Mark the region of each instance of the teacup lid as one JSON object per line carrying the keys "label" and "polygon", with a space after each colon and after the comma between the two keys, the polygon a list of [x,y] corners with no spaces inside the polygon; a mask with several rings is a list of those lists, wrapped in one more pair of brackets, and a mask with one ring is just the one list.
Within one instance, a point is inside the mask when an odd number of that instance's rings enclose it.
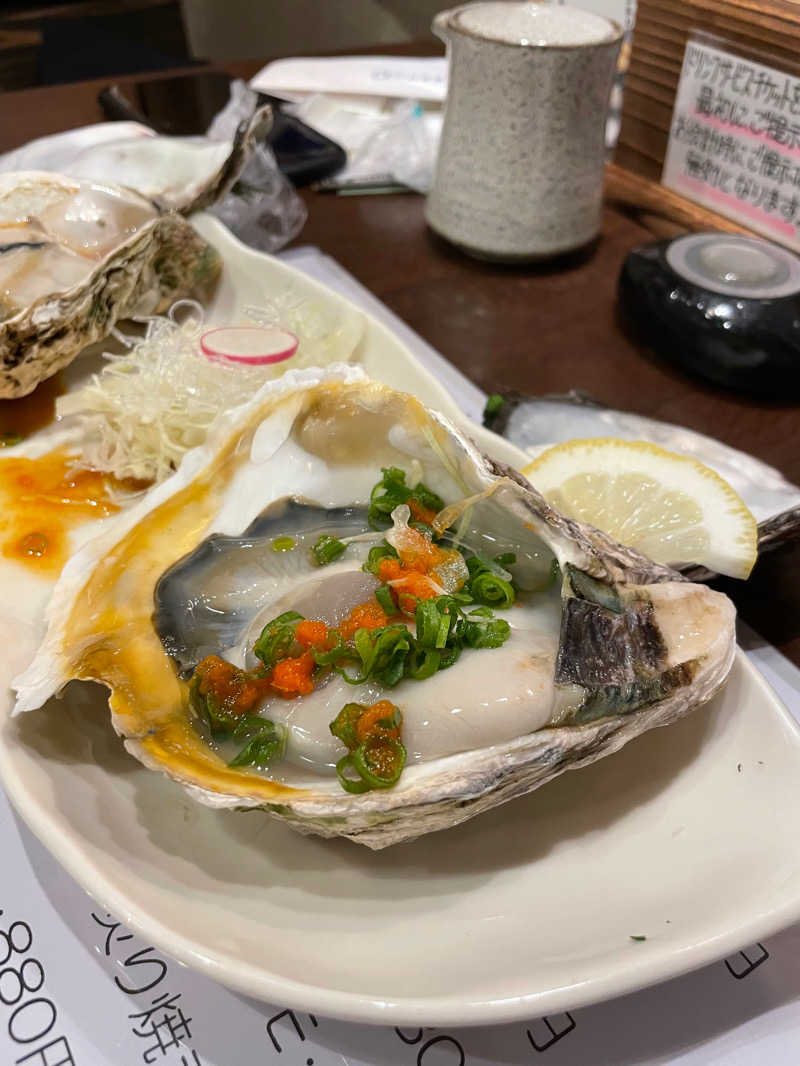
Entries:
{"label": "teacup lid", "polygon": [[764,240],[733,234],[712,232],[690,234],[674,240],[666,251],[666,262],[679,276],[703,289],[741,299],[773,300],[800,294],[800,258],[788,250]]}
{"label": "teacup lid", "polygon": [[570,5],[512,0],[484,0],[484,2],[471,3],[437,16],[436,22],[443,27],[494,42],[515,46],[552,47],[574,47],[611,42],[619,39],[621,32],[619,25],[603,16]]}

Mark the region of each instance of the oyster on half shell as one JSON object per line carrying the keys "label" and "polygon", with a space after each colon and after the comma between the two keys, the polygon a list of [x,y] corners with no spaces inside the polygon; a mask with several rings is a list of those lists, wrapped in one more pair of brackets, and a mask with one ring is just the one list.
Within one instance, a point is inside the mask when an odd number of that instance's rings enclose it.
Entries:
{"label": "oyster on half shell", "polygon": [[37,384],[71,362],[88,345],[105,337],[118,320],[130,315],[156,313],[216,277],[222,264],[219,256],[178,212],[162,210],[139,194],[117,186],[79,180],[43,172],[30,171],[0,175],[0,398],[27,395]]}
{"label": "oyster on half shell", "polygon": [[[188,454],[178,470],[69,560],[51,601],[46,639],[29,668],[15,682],[18,712],[37,708],[73,678],[108,685],[112,721],[132,755],[184,785],[194,798],[213,807],[263,808],[302,832],[347,837],[376,849],[458,823],[605,755],[651,727],[666,725],[708,700],[724,681],[735,655],[734,610],[726,596],[687,581],[595,530],[559,515],[521,476],[483,456],[463,432],[410,397],[366,380],[358,368],[340,366],[325,371],[296,371],[264,386],[250,402],[219,417],[203,446]],[[361,565],[371,542],[364,512],[383,466],[408,470],[452,507],[457,538],[488,551],[514,552],[519,606],[501,612],[511,631],[501,648],[466,648],[454,665],[422,680],[403,679],[387,693],[371,684],[347,685],[336,675],[308,696],[268,700],[261,713],[284,724],[289,738],[282,760],[263,769],[232,767],[191,709],[188,676],[209,651],[247,668],[254,637],[266,622],[289,609],[334,624],[375,587]],[[345,750],[327,726],[345,700],[372,702],[386,696],[402,710],[408,762],[396,785],[353,796],[344,791],[333,768]],[[357,537],[331,566],[313,567],[308,547],[320,532]]]}

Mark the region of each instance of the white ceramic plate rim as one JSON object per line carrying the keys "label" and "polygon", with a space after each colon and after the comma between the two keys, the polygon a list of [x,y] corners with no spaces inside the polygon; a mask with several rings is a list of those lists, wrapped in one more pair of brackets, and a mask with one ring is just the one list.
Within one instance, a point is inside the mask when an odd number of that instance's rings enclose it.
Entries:
{"label": "white ceramic plate rim", "polygon": [[[178,934],[139,906],[106,876],[90,854],[65,829],[70,829],[28,789],[6,749],[0,744],[0,772],[11,802],[38,838],[91,897],[140,936],[154,943],[174,958],[239,993],[292,1008],[359,1023],[425,1026],[502,1024],[589,1005],[665,981],[723,958],[751,943],[764,939],[800,919],[800,892],[784,904],[759,913],[721,934],[637,963],[631,961],[611,974],[526,995],[491,999],[469,999],[462,996],[376,998],[295,981],[245,963],[233,955],[207,949],[203,944]],[[759,690],[765,706],[798,733],[798,725],[744,653],[738,649],[736,666],[744,670]]]}

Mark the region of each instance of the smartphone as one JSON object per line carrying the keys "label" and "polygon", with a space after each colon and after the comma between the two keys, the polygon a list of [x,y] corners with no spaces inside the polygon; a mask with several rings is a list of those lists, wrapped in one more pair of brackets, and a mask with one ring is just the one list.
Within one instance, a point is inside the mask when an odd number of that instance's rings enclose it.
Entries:
{"label": "smartphone", "polygon": [[[150,126],[162,135],[185,136],[204,134],[212,119],[228,102],[231,77],[220,71],[202,71],[194,74],[132,83],[124,86],[112,86],[100,92],[98,99],[107,118],[113,120],[135,120]],[[258,93],[260,103],[271,103],[275,119],[266,140],[274,153],[279,167],[297,187],[332,176],[346,164],[346,153],[340,145],[282,110],[286,100]]]}

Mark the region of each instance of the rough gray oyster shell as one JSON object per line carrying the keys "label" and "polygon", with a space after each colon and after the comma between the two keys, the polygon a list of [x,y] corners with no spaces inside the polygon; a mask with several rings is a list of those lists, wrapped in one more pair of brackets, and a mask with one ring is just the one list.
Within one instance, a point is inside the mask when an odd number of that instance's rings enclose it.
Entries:
{"label": "rough gray oyster shell", "polygon": [[[105,337],[117,321],[130,315],[159,313],[178,299],[213,282],[221,267],[221,259],[181,215],[213,204],[237,179],[254,145],[255,132],[270,115],[263,107],[240,125],[232,142],[208,142],[199,145],[179,138],[140,138],[98,147],[75,160],[76,178],[37,170],[0,174],[0,398],[29,394],[37,384],[71,362],[87,346]],[[115,184],[110,174],[146,181],[154,193],[153,198]]]}
{"label": "rough gray oyster shell", "polygon": [[[347,837],[376,849],[454,825],[612,752],[650,727],[667,725],[709,699],[724,682],[735,654],[734,609],[725,596],[689,582],[593,529],[560,516],[521,476],[483,456],[466,435],[412,398],[366,380],[357,368],[334,367],[326,371],[296,371],[264,386],[251,402],[219,418],[205,445],[190,453],[174,476],[156,488],[69,561],[52,598],[47,637],[30,667],[16,681],[18,712],[39,707],[72,678],[98,681],[109,686],[112,721],[132,755],[182,784],[195,799],[214,807],[263,808],[302,832]],[[259,516],[274,502],[297,496],[325,508],[365,504],[381,466],[418,464],[424,480],[447,501],[479,496],[469,521],[522,546],[553,553],[561,573],[560,631],[553,634],[551,659],[537,665],[536,685],[548,684],[549,717],[537,728],[484,745],[409,764],[395,788],[355,795],[345,793],[334,776],[268,778],[257,771],[229,768],[196,730],[181,672],[188,662],[174,662],[160,639],[154,618],[154,591],[165,574],[205,543],[218,549],[250,539]],[[502,689],[507,679],[491,665],[494,651],[477,651],[493,686]],[[444,675],[458,676],[460,659]]]}
{"label": "rough gray oyster shell", "polygon": [[71,362],[84,347],[105,337],[121,317],[159,312],[177,299],[214,280],[221,267],[220,257],[179,213],[161,210],[138,194],[120,187],[85,182],[45,172],[0,174],[0,398],[26,395],[40,382]]}

